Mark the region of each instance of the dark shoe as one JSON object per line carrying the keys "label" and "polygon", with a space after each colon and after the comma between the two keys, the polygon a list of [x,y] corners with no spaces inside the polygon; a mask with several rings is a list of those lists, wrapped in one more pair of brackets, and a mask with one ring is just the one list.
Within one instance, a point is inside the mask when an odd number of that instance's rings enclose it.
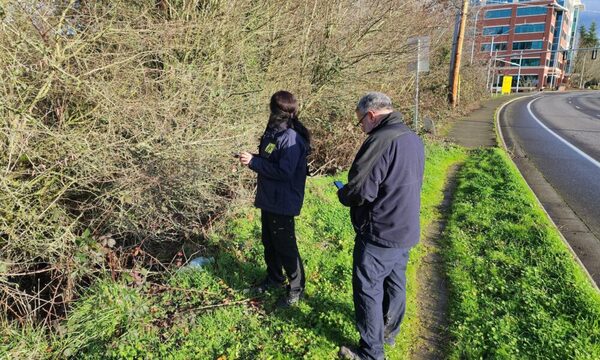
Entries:
{"label": "dark shoe", "polygon": [[352,348],[344,346],[341,346],[338,355],[341,359],[356,360],[362,360],[362,357],[358,354],[356,350]]}
{"label": "dark shoe", "polygon": [[389,337],[384,339],[384,343],[389,346],[389,347],[394,348],[396,343],[395,342],[395,338]]}
{"label": "dark shoe", "polygon": [[393,338],[387,328],[387,324],[385,324],[384,335],[384,344],[387,345],[392,348],[395,347],[395,335]]}
{"label": "dark shoe", "polygon": [[277,303],[277,307],[284,307],[282,308],[293,306],[297,304],[303,297],[304,292],[305,291],[302,290],[298,291],[288,292],[288,294],[280,298]]}
{"label": "dark shoe", "polygon": [[279,289],[281,289],[285,286],[281,283],[278,283],[273,281],[268,278],[266,278],[261,282],[253,288],[253,290],[261,294],[265,293],[269,291]]}

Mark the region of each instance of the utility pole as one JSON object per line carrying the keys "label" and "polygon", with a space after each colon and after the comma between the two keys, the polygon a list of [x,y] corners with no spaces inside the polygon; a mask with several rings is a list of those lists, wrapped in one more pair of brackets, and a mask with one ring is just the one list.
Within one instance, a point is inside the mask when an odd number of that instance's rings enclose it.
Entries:
{"label": "utility pole", "polygon": [[460,76],[460,69],[462,53],[462,49],[463,45],[468,12],[469,0],[464,0],[461,12],[461,20],[459,29],[457,42],[456,51],[454,55],[454,66],[452,70],[451,87],[450,102],[453,107],[456,107],[458,103],[458,88]]}
{"label": "utility pole", "polygon": [[461,20],[460,15],[458,12],[455,17],[455,23],[453,35],[452,47],[450,59],[450,64],[449,69],[448,78],[449,88],[452,84],[453,75],[455,60],[455,54],[457,50],[458,36],[460,25]]}
{"label": "utility pole", "polygon": [[517,79],[516,88],[516,93],[520,92],[519,91],[520,81],[521,77],[521,73],[523,58],[523,50],[521,50],[521,52],[519,62],[519,67]]}

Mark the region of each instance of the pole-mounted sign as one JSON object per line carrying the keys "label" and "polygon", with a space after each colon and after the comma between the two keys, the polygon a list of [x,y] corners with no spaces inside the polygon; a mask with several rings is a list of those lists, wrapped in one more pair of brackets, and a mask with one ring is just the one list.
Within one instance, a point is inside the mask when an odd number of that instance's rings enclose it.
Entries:
{"label": "pole-mounted sign", "polygon": [[423,37],[413,37],[408,40],[408,45],[415,46],[416,59],[409,64],[409,71],[415,71],[415,103],[414,124],[415,132],[418,132],[419,106],[419,72],[428,72],[430,65],[430,36],[425,36]]}

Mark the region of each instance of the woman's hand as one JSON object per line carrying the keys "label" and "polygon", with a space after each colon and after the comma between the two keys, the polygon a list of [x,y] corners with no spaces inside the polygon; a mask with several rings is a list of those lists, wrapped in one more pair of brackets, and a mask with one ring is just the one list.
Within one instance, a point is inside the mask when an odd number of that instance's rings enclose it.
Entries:
{"label": "woman's hand", "polygon": [[247,152],[241,152],[239,157],[241,165],[242,164],[248,166],[251,161],[253,157],[253,155]]}

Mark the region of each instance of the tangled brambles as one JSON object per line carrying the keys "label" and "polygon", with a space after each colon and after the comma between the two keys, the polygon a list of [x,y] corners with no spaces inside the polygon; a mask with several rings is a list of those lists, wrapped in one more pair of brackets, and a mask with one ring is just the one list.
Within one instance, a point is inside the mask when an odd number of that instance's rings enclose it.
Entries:
{"label": "tangled brambles", "polygon": [[362,138],[352,124],[355,100],[367,90],[383,90],[397,100],[399,109],[408,112],[411,107],[413,75],[405,69],[414,58],[406,40],[413,35],[432,35],[432,71],[423,81],[423,112],[438,119],[447,113],[445,87],[451,20],[443,1],[313,1],[293,2],[272,0],[206,1],[26,1],[5,1],[0,10],[0,268],[0,309],[11,318],[52,319],[63,315],[79,284],[90,282],[97,273],[110,271],[114,276],[136,264],[153,265],[175,258],[185,241],[202,251],[204,233],[212,222],[230,206],[251,197],[251,173],[239,170],[236,160],[229,155],[232,151],[253,150],[266,121],[268,97],[276,90],[287,89],[297,94],[303,106],[301,118],[314,131],[315,145],[311,167],[319,173],[346,167]]}

